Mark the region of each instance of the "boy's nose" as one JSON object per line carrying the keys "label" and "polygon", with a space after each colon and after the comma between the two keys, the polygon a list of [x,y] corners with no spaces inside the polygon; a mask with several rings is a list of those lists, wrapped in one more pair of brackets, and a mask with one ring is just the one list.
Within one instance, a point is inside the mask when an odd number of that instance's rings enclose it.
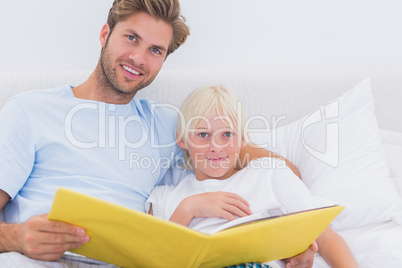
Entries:
{"label": "boy's nose", "polygon": [[210,150],[216,152],[221,152],[225,146],[225,142],[223,140],[219,140],[219,138],[213,138],[212,140],[211,138],[210,146]]}
{"label": "boy's nose", "polygon": [[216,146],[211,146],[210,149],[212,152],[221,152],[222,151],[222,147]]}

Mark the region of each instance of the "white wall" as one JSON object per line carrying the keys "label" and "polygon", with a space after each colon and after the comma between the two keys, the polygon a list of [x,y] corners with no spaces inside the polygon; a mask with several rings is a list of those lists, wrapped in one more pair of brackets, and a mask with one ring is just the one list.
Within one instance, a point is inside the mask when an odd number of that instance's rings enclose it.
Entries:
{"label": "white wall", "polygon": [[93,69],[97,62],[100,50],[98,38],[101,27],[105,23],[112,0],[24,0],[18,1],[0,0],[0,25],[1,29],[0,58],[0,71],[5,70],[54,70]]}
{"label": "white wall", "polygon": [[[402,1],[398,0],[249,0],[181,0],[183,12],[186,16],[192,32],[186,44],[167,59],[164,68],[211,69],[227,68],[244,70],[251,68],[284,69],[400,69],[402,65],[402,17],[399,13],[402,9]],[[105,21],[112,0],[24,0],[18,1],[0,0],[0,23],[1,27],[0,60],[0,71],[11,70],[54,70],[93,69],[98,59],[100,48],[98,36],[101,27]]]}

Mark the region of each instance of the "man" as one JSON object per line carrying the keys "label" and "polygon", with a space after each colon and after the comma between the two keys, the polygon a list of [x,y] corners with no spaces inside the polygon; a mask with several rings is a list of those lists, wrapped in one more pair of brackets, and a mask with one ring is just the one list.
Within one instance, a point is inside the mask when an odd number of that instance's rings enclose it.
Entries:
{"label": "man", "polygon": [[[150,101],[133,98],[138,90],[150,84],[156,76],[166,58],[185,42],[189,31],[180,12],[178,0],[114,0],[107,22],[101,29],[100,38],[102,49],[98,64],[89,79],[77,88],[66,85],[43,91],[30,92],[13,98],[6,105],[0,115],[0,207],[4,212],[7,223],[0,223],[0,253],[0,263],[25,267],[30,263],[35,267],[61,267],[80,264],[80,267],[107,266],[106,264],[86,259],[82,260],[75,256],[63,255],[65,251],[80,247],[90,239],[82,228],[60,222],[48,221],[47,217],[56,189],[62,186],[137,210],[144,211],[144,203],[153,187],[164,179],[168,181],[174,171],[163,165],[151,170],[135,166],[129,161],[133,157],[167,160],[172,167],[180,148],[166,145],[175,143],[175,127],[176,115],[167,109],[156,106]],[[311,265],[314,248],[292,260],[304,265]]]}

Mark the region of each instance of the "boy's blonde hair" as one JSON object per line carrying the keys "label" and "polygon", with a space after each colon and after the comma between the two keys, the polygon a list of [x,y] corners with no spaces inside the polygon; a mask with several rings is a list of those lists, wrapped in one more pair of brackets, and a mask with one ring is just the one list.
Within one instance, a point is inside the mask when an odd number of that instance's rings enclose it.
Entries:
{"label": "boy's blonde hair", "polygon": [[[242,111],[241,105],[235,93],[224,85],[217,85],[215,86],[207,85],[196,89],[190,93],[181,106],[181,110],[182,114],[179,113],[176,131],[176,137],[178,141],[181,141],[187,144],[187,139],[191,129],[195,129],[201,120],[206,120],[205,116],[209,115],[213,115],[217,117],[221,117],[222,121],[227,122],[227,126],[233,129],[244,142],[247,133],[245,126],[245,117]],[[193,169],[193,167],[188,150],[184,150],[184,168],[189,169]]]}

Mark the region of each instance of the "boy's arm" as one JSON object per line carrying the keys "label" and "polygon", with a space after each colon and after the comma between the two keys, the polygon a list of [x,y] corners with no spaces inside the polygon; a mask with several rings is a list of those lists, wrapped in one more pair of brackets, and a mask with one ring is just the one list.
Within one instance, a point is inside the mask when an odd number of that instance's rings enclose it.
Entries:
{"label": "boy's arm", "polygon": [[237,194],[225,192],[209,192],[201,194],[195,195],[185,198],[177,207],[169,220],[176,223],[186,226],[188,226],[193,218],[198,217],[218,217],[230,220],[236,219],[236,216],[241,217],[253,214],[251,213],[248,202]]}
{"label": "boy's arm", "polygon": [[359,266],[352,253],[345,241],[338,234],[328,227],[317,239],[318,247],[318,251],[330,267],[335,267],[333,268],[340,267],[344,268],[353,267],[359,267]]}
{"label": "boy's arm", "polygon": [[149,208],[148,214],[153,215],[153,213],[152,202],[150,205],[150,210]]}
{"label": "boy's arm", "polygon": [[254,159],[265,157],[279,158],[280,159],[284,160],[287,165],[294,173],[296,175],[300,178],[300,174],[297,169],[290,161],[285,158],[265,149],[251,143],[244,145],[241,150],[238,163],[236,163],[236,169],[241,169],[247,166],[250,161]]}

